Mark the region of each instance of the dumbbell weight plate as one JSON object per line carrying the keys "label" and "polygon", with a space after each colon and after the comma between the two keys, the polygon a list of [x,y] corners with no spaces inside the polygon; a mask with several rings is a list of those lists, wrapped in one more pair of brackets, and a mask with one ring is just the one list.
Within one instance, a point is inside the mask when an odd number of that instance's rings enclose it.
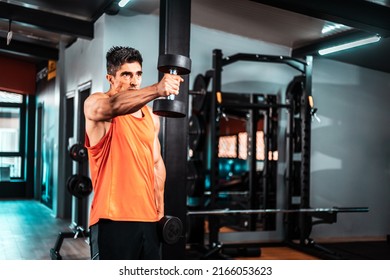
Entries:
{"label": "dumbbell weight plate", "polygon": [[183,232],[183,226],[182,222],[179,218],[172,216],[163,216],[158,223],[158,230],[161,240],[166,244],[172,245],[173,244],[177,243],[182,236]]}
{"label": "dumbbell weight plate", "polygon": [[156,99],[153,103],[153,113],[159,116],[165,117],[176,118],[184,118],[186,115],[186,110],[184,102],[177,100],[160,99]]}
{"label": "dumbbell weight plate", "polygon": [[191,59],[185,56],[177,54],[164,54],[159,56],[158,61],[158,70],[164,73],[170,73],[172,69],[175,69],[177,75],[186,75],[190,73],[191,69]]}

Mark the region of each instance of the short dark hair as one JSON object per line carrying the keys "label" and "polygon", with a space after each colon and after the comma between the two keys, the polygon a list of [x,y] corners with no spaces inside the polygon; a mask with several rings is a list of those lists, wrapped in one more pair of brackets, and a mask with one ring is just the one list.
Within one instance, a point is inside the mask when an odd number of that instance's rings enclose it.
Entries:
{"label": "short dark hair", "polygon": [[142,56],[139,51],[133,48],[129,47],[117,46],[112,46],[108,51],[106,55],[106,63],[107,73],[111,75],[115,75],[118,70],[123,63],[127,63],[138,62],[142,67],[142,63],[143,61]]}

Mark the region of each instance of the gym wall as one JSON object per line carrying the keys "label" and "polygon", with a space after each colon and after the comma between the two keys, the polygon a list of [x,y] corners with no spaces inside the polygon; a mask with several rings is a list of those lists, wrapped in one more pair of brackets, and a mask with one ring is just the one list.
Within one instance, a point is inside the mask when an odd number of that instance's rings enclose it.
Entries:
{"label": "gym wall", "polygon": [[315,59],[313,70],[313,95],[321,122],[314,121],[312,125],[312,156],[311,179],[311,196],[312,206],[319,207],[338,206],[342,207],[365,206],[369,207],[369,213],[339,214],[337,223],[330,225],[320,225],[313,227],[313,237],[348,237],[352,236],[367,237],[377,236],[384,238],[390,231],[390,204],[388,199],[390,195],[390,148],[388,144],[390,137],[390,131],[388,127],[390,116],[389,108],[390,104],[390,74],[325,59]]}
{"label": "gym wall", "polygon": [[[390,206],[388,202],[390,175],[390,149],[387,144],[390,135],[384,121],[389,119],[389,75],[354,66],[323,59],[314,59],[313,78],[313,97],[321,120],[320,124],[313,123],[312,149],[312,166],[311,183],[312,207],[326,207],[339,206],[343,207],[364,206],[370,207],[369,213],[339,215],[337,224],[315,226],[312,233],[316,237],[345,237],[384,236],[390,232],[389,216]],[[105,79],[105,53],[111,45],[128,45],[140,49],[144,58],[144,71],[143,86],[157,82],[158,73],[156,67],[158,55],[158,17],[153,15],[135,14],[131,16],[104,16],[98,20],[95,26],[95,39],[91,41],[79,40],[65,50],[65,59],[66,91],[75,90],[78,84],[92,80],[92,92],[108,90],[108,85]],[[191,31],[191,41],[190,54],[192,61],[192,73],[190,77],[190,86],[197,74],[211,69],[212,49],[220,48],[225,56],[241,52],[277,55],[289,55],[291,50],[286,47],[254,40],[193,25]],[[286,86],[296,73],[286,66],[240,62],[228,67],[224,70],[222,80],[223,90],[243,92],[277,94],[283,102]],[[284,169],[283,162],[283,151],[279,151],[282,160],[279,165],[279,198],[283,198],[282,194]],[[283,147],[286,114],[281,114],[279,147]],[[55,108],[59,108],[56,102],[54,109],[47,113],[52,117],[56,116]],[[53,97],[46,95],[40,97],[42,102]],[[52,127],[47,127],[48,132],[59,125],[54,123]],[[55,91],[55,97],[59,98],[60,93]],[[282,236],[279,231],[276,236]]]}

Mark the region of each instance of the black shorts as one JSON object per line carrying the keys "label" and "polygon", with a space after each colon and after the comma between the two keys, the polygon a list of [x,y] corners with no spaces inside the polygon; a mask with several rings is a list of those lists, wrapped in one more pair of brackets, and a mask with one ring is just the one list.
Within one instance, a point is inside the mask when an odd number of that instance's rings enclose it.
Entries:
{"label": "black shorts", "polygon": [[137,260],[135,259],[152,260],[161,259],[160,248],[160,242],[157,230],[157,222],[138,222],[116,221],[101,219],[98,223],[90,227],[90,239],[91,259],[110,260]]}

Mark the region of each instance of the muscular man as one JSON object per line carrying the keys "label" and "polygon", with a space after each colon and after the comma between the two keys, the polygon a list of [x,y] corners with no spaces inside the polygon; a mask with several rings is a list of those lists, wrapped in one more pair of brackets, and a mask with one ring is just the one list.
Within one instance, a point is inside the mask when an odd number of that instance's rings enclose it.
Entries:
{"label": "muscular man", "polygon": [[159,97],[163,97],[178,93],[180,84],[183,80],[180,76],[167,74],[157,83],[141,89],[143,59],[139,51],[132,48],[115,46],[106,53],[107,71],[106,78],[110,85],[110,89],[106,93],[98,92],[90,95],[84,103],[84,111],[86,122],[86,136],[85,145],[88,149],[90,172],[94,191],[90,214],[90,229],[91,259],[160,259],[160,243],[157,232],[157,223],[164,214],[164,187],[166,175],[165,166],[161,156],[158,135],[160,126],[159,117],[153,114],[147,103]]}

